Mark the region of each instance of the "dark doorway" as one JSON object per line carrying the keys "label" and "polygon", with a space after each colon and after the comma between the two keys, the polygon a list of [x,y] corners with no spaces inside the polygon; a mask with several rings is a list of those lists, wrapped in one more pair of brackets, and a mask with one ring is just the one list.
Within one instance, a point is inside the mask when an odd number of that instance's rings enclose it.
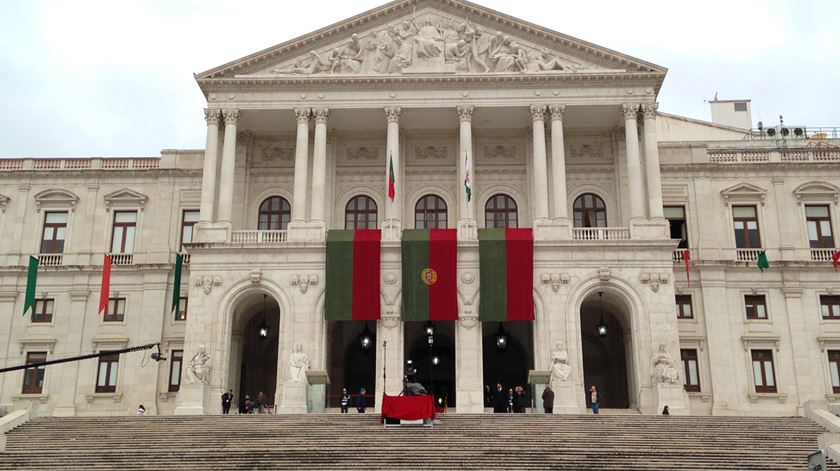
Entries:
{"label": "dark doorway", "polygon": [[[483,374],[484,384],[490,386],[491,391],[495,391],[495,384],[501,383],[505,391],[521,386],[530,391],[527,384],[529,370],[533,369],[534,365],[533,344],[533,321],[514,321],[512,322],[482,322],[482,336]],[[500,336],[505,338],[504,342],[498,343]]]}
{"label": "dark doorway", "polygon": [[[264,317],[261,311],[251,316],[241,333],[242,349],[240,379],[238,392],[240,406],[244,405],[244,400],[246,393],[255,403],[260,390],[265,393],[269,405],[274,403],[276,386],[279,330],[279,313],[276,303],[266,309]],[[260,336],[260,329],[263,325],[268,327],[268,335],[264,338]]]}
{"label": "dark doorway", "polygon": [[[375,403],[375,387],[377,379],[376,364],[376,323],[367,323],[363,321],[328,321],[327,326],[327,343],[328,347],[327,356],[327,371],[331,382],[327,387],[327,407],[339,408],[342,389],[346,388],[355,398],[361,388],[366,388],[366,407],[373,407]],[[363,345],[362,337],[366,337],[370,340]]]}
{"label": "dark doorway", "polygon": [[452,407],[456,406],[455,375],[455,360],[454,321],[438,321],[433,323],[434,329],[433,344],[430,350],[426,330],[427,322],[405,322],[404,329],[405,361],[412,360],[417,372],[417,380],[430,392],[434,393],[438,407]]}
{"label": "dark doorway", "polygon": [[584,376],[587,407],[591,407],[589,389],[592,385],[596,386],[601,398],[600,407],[605,408],[629,408],[628,382],[627,375],[627,346],[625,342],[624,327],[618,317],[606,310],[603,313],[603,319],[607,327],[607,335],[603,337],[598,334],[598,327],[601,317],[596,300],[594,308],[584,308],[581,312],[582,345]]}

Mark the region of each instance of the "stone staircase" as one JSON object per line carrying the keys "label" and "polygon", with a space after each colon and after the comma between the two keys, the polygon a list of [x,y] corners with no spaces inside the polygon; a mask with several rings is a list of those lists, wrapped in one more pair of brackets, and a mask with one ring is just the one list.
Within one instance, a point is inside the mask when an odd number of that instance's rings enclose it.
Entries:
{"label": "stone staircase", "polygon": [[[440,415],[441,424],[430,428],[382,428],[376,415],[268,415],[38,418],[8,433],[7,451],[0,454],[0,470],[23,469],[101,470],[278,469],[360,470],[381,469],[488,469],[711,470],[807,470],[807,455],[817,449],[817,436],[825,430],[805,418],[697,417],[621,415],[605,416],[579,415]],[[828,469],[839,471],[833,464]]]}

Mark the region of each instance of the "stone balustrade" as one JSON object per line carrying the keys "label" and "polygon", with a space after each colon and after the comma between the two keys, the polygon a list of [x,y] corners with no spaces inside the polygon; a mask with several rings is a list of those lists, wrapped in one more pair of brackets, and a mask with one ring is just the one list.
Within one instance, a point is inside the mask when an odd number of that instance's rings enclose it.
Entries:
{"label": "stone balustrade", "polygon": [[283,230],[237,230],[231,232],[231,243],[240,244],[275,244],[287,242],[287,231]]}
{"label": "stone balustrade", "polygon": [[595,228],[573,228],[573,239],[582,241],[591,240],[601,241],[604,240],[631,240],[629,227],[597,227]]}

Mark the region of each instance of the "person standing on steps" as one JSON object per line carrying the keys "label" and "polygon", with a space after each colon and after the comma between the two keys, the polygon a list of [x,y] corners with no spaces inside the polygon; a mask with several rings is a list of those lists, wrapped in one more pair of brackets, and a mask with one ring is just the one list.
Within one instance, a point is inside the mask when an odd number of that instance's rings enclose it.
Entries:
{"label": "person standing on steps", "polygon": [[590,396],[592,407],[593,414],[598,415],[600,406],[600,396],[595,386],[593,384],[590,389]]}
{"label": "person standing on steps", "polygon": [[496,391],[494,393],[494,413],[505,413],[507,410],[507,398],[503,389],[501,383],[497,383],[496,387]]}
{"label": "person standing on steps", "polygon": [[348,413],[349,405],[351,400],[351,396],[347,389],[343,387],[342,394],[340,399],[341,413],[344,414]]}
{"label": "person standing on steps", "polygon": [[356,404],[357,412],[360,413],[365,413],[365,396],[366,390],[365,388],[361,388],[356,398]]}
{"label": "person standing on steps", "polygon": [[553,414],[554,392],[551,388],[550,385],[546,385],[544,390],[542,394],[543,405],[545,414]]}
{"label": "person standing on steps", "polygon": [[514,406],[515,407],[514,401],[515,399],[515,393],[513,389],[509,388],[507,396],[507,406],[506,411],[507,413],[511,413],[515,412]]}
{"label": "person standing on steps", "polygon": [[257,399],[257,411],[261,414],[266,412],[267,398],[264,392],[264,391],[261,390],[258,394]]}
{"label": "person standing on steps", "polygon": [[661,414],[662,415],[666,416],[670,415],[669,410],[669,406],[667,405],[665,405]]}
{"label": "person standing on steps", "polygon": [[222,408],[222,412],[224,415],[228,415],[231,407],[233,396],[233,392],[231,388],[221,396]]}
{"label": "person standing on steps", "polygon": [[137,412],[137,416],[145,416],[146,410],[145,408],[142,404],[138,406]]}

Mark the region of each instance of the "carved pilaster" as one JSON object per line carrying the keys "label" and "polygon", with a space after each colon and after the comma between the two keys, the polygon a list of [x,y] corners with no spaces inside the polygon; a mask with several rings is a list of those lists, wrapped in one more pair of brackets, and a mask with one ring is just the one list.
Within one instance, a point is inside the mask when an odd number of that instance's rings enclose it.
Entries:
{"label": "carved pilaster", "polygon": [[401,107],[385,107],[384,109],[387,123],[398,123],[401,112]]}
{"label": "carved pilaster", "polygon": [[240,117],[240,110],[228,110],[223,112],[226,125],[237,125],[238,121]]}
{"label": "carved pilaster", "polygon": [[330,112],[329,108],[316,108],[311,111],[315,119],[316,123],[326,123],[328,119]]}
{"label": "carved pilaster", "polygon": [[562,121],[564,116],[565,110],[566,105],[550,105],[548,108],[552,120]]}
{"label": "carved pilaster", "polygon": [[208,125],[213,124],[218,124],[220,119],[220,110],[216,109],[203,109],[204,113],[205,119]]}
{"label": "carved pilaster", "polygon": [[530,105],[530,113],[533,121],[541,120],[540,121],[544,120],[546,109],[546,105]]}
{"label": "carved pilaster", "polygon": [[461,122],[471,122],[472,120],[474,110],[474,106],[470,105],[460,105],[456,108],[460,123]]}
{"label": "carved pilaster", "polygon": [[294,110],[296,118],[298,124],[303,124],[308,123],[311,114],[311,110],[307,108],[295,108]]}
{"label": "carved pilaster", "polygon": [[641,110],[644,120],[651,119],[655,119],[656,117],[658,107],[658,103],[654,103],[650,104],[641,104]]}
{"label": "carved pilaster", "polygon": [[636,119],[639,109],[639,104],[622,104],[622,114],[625,119],[631,118]]}

